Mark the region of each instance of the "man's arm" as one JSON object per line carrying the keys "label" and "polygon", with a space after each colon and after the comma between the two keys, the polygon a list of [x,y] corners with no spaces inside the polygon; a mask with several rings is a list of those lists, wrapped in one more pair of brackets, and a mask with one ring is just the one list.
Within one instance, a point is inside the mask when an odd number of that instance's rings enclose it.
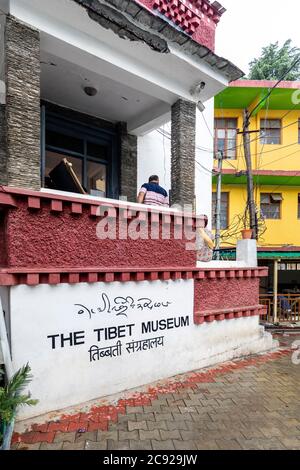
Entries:
{"label": "man's arm", "polygon": [[146,195],[146,191],[143,187],[139,192],[138,196],[137,197],[137,203],[142,204],[144,203],[145,195]]}

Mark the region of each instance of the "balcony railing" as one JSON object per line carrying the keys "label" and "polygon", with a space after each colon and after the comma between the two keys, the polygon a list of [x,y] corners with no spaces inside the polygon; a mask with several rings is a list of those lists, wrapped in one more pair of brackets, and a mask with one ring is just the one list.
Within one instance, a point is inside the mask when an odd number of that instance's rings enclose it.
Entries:
{"label": "balcony railing", "polygon": [[[277,318],[279,323],[287,322],[292,323],[300,322],[300,294],[278,294],[277,307]],[[274,298],[273,294],[267,294],[265,295],[260,295],[260,304],[267,306],[267,314],[261,317],[261,321],[271,323],[274,321]]]}

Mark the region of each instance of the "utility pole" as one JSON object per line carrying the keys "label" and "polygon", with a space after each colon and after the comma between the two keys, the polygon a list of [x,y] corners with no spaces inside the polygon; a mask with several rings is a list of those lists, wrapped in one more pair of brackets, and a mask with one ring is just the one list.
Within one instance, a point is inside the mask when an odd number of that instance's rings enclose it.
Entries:
{"label": "utility pole", "polygon": [[222,151],[218,151],[218,168],[217,187],[217,191],[216,210],[215,214],[216,220],[216,252],[217,260],[220,260],[220,246],[221,224],[221,205],[222,183],[222,173],[223,157],[223,153]]}
{"label": "utility pole", "polygon": [[254,189],[252,167],[251,155],[250,140],[249,121],[249,114],[247,108],[244,111],[243,133],[243,137],[244,153],[246,162],[247,174],[247,183],[248,203],[250,219],[250,227],[253,231],[253,238],[258,240],[258,234],[257,217],[255,204],[254,199]]}

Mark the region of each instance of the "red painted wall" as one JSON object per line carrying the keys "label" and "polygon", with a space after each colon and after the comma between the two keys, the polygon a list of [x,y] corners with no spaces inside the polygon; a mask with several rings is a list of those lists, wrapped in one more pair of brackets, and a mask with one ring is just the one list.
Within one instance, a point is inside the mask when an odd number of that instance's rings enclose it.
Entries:
{"label": "red painted wall", "polygon": [[183,0],[136,0],[136,2],[144,6],[155,14],[159,14],[188,34],[197,42],[213,50],[215,49],[215,35],[217,23],[219,22],[221,15],[215,8],[211,6],[210,2],[206,0],[191,0],[187,1]]}
{"label": "red painted wall", "polygon": [[204,279],[199,281],[195,281],[195,312],[212,311],[217,310],[221,308],[225,310],[241,307],[241,308],[259,305],[259,278],[233,278],[231,279]]}
{"label": "red painted wall", "polygon": [[5,266],[7,262],[6,255],[6,241],[5,226],[6,228],[5,219],[5,213],[1,211],[0,214],[0,266]]}
{"label": "red painted wall", "polygon": [[[42,268],[55,267],[102,267],[106,268],[123,267],[176,267],[195,266],[196,256],[194,251],[186,251],[185,246],[186,240],[175,240],[173,231],[174,227],[174,220],[171,226],[171,240],[162,240],[161,235],[159,240],[99,240],[96,235],[96,227],[101,218],[90,215],[90,205],[82,204],[82,214],[74,214],[71,210],[71,202],[64,201],[62,211],[56,213],[51,211],[51,200],[37,199],[41,206],[38,210],[28,208],[27,197],[15,196],[17,208],[7,208],[6,231],[7,264],[0,257],[2,265],[9,267],[38,267]],[[162,219],[160,215],[160,229],[162,225]],[[2,223],[2,232],[5,225]]]}

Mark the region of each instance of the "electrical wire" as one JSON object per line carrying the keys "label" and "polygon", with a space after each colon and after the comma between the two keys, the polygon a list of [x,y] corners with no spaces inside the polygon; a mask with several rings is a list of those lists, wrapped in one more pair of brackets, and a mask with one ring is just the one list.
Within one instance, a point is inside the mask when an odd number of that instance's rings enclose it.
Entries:
{"label": "electrical wire", "polygon": [[288,158],[293,155],[298,154],[296,153],[300,153],[300,149],[298,149],[298,150],[278,159],[267,163],[268,164],[263,165],[257,169],[259,170],[273,164]]}
{"label": "electrical wire", "polygon": [[250,118],[254,112],[266,99],[270,97],[272,93],[284,79],[292,69],[296,67],[300,62],[300,56],[282,76],[269,91],[265,97],[260,100],[260,101],[251,112],[249,116],[248,117],[249,120]]}
{"label": "electrical wire", "polygon": [[[201,163],[195,159],[196,163],[201,167],[207,172],[212,175],[216,174],[215,173],[215,172],[207,168]],[[167,139],[171,140],[171,136],[170,138],[167,134],[168,133],[164,134],[164,133],[161,129],[157,129],[157,132],[162,135],[164,135]],[[196,145],[196,150],[202,150],[200,149],[199,149]]]}
{"label": "electrical wire", "polygon": [[[266,139],[264,139],[260,154],[258,158],[256,158],[256,166],[258,169],[262,160],[263,151],[266,143]],[[259,183],[259,175],[257,179],[258,180],[254,183],[255,203],[257,204],[258,199]],[[266,128],[268,118],[270,102],[270,98],[268,98],[267,101],[267,107],[265,115],[264,128],[265,130]]]}
{"label": "electrical wire", "polygon": [[[195,147],[200,150],[211,154],[215,154],[215,151],[204,147],[198,146]],[[281,130],[285,129],[289,127],[298,123],[300,119],[298,119],[294,121],[293,122],[281,127]],[[235,150],[242,149],[243,145],[243,143],[236,146],[228,148],[227,151],[231,150]],[[170,138],[170,133],[168,136],[168,133],[160,128],[156,131],[162,134],[164,133],[166,137]],[[280,149],[274,149],[269,151],[263,152],[262,153],[262,154],[272,152],[278,150],[278,151],[286,147],[284,146],[280,146]],[[257,137],[256,137],[251,140],[250,139],[250,144],[257,141],[261,139],[261,136]],[[294,108],[290,110],[285,114],[285,115],[279,118],[281,120],[294,110]],[[263,137],[268,137],[271,135],[266,135]],[[299,142],[295,142],[297,143],[291,145],[295,145]],[[211,130],[210,132],[211,136],[212,136]],[[254,155],[252,156],[257,156],[258,154]],[[208,126],[207,122],[206,123]]]}

